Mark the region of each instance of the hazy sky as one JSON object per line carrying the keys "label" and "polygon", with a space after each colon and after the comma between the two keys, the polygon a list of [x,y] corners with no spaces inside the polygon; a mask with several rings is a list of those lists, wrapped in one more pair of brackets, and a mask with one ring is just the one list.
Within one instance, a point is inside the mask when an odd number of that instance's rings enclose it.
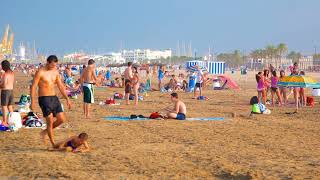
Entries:
{"label": "hazy sky", "polygon": [[10,24],[15,34],[15,46],[21,41],[28,42],[35,40],[38,48],[46,53],[57,53],[70,52],[80,49],[91,52],[106,52],[120,49],[121,40],[124,48],[151,48],[162,49],[169,48],[176,49],[178,40],[187,42],[191,41],[194,49],[201,53],[206,52],[209,45],[213,46],[216,53],[236,49],[247,52],[257,48],[262,48],[271,43],[286,42],[291,50],[297,50],[307,53],[312,53],[316,44],[320,51],[320,0],[7,0],[1,2],[0,19],[0,35],[2,36],[6,24]]}

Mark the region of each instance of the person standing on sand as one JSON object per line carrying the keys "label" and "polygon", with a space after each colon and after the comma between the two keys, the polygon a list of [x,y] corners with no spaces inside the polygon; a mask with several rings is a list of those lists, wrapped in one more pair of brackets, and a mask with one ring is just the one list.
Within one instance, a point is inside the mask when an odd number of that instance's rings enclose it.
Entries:
{"label": "person standing on sand", "polygon": [[204,79],[204,74],[200,68],[199,66],[195,67],[197,68],[196,80],[196,84],[194,90],[194,99],[197,99],[198,98],[197,94],[197,90],[199,87],[199,93],[200,95],[198,96],[202,96],[202,91]]}
{"label": "person standing on sand", "polygon": [[162,83],[162,81],[164,77],[164,67],[162,66],[160,66],[158,72],[158,85],[159,91],[161,91]]}
{"label": "person standing on sand", "polygon": [[[46,140],[46,135],[48,135],[52,146],[56,146],[55,145],[53,130],[55,128],[62,124],[66,120],[65,115],[59,99],[56,95],[55,90],[55,84],[58,87],[60,92],[67,101],[68,108],[71,109],[71,103],[66,93],[64,85],[57,69],[58,58],[54,55],[50,55],[47,59],[47,64],[36,72],[30,92],[31,96],[31,110],[35,112],[36,93],[36,89],[38,86],[38,102],[43,114],[46,119],[47,129],[43,130],[40,134],[44,141]],[[56,117],[56,121],[54,121],[54,117]]]}
{"label": "person standing on sand", "polygon": [[13,112],[13,106],[12,106],[14,103],[13,89],[14,83],[14,74],[10,67],[10,65],[9,61],[5,60],[1,62],[2,69],[5,73],[2,75],[0,84],[1,92],[1,103],[3,120],[2,124],[4,125],[8,125],[8,115],[7,117],[8,112]]}
{"label": "person standing on sand", "polygon": [[84,112],[85,118],[89,119],[90,117],[90,104],[94,103],[94,86],[97,80],[97,78],[95,72],[95,62],[92,58],[88,61],[88,65],[85,69],[84,67],[82,74],[80,78],[80,83],[82,84],[84,95],[83,93],[84,100],[84,104],[83,109],[84,107]]}
{"label": "person standing on sand", "polygon": [[139,97],[139,89],[140,85],[139,81],[140,79],[138,75],[138,71],[137,67],[134,67],[134,73],[131,83],[132,81],[132,86],[134,91],[135,99],[134,97],[135,103],[135,105],[138,105]]}
{"label": "person standing on sand", "polygon": [[125,84],[125,92],[126,104],[129,105],[129,98],[131,91],[132,88],[131,81],[133,78],[132,66],[132,62],[128,62],[128,66],[125,70],[124,72]]}
{"label": "person standing on sand", "polygon": [[173,108],[171,109],[165,109],[168,111],[167,116],[166,118],[171,119],[181,120],[185,120],[186,118],[186,112],[187,114],[186,106],[179,98],[177,93],[172,93],[171,96],[171,100],[174,104]]}

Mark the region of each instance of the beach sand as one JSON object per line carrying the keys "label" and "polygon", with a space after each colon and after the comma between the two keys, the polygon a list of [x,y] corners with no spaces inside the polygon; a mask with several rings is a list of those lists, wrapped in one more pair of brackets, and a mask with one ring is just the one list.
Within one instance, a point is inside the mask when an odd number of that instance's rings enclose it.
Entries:
{"label": "beach sand", "polygon": [[[252,95],[256,95],[254,75],[251,73],[247,80],[239,79],[240,75],[232,75],[242,88],[240,91],[227,90],[219,91],[214,91],[209,88],[202,93],[211,99],[207,101],[200,101],[192,99],[193,93],[178,93],[188,108],[188,117],[225,117],[225,121],[163,121],[159,120],[147,121],[107,121],[102,118],[106,116],[128,116],[132,114],[141,114],[147,116],[151,113],[170,104],[170,93],[151,92],[136,108],[133,104],[126,106],[122,100],[120,106],[101,106],[97,104],[112,96],[114,92],[122,93],[124,89],[110,88],[96,88],[96,104],[92,107],[93,121],[89,121],[82,118],[82,96],[73,101],[73,110],[66,110],[67,122],[54,131],[56,141],[84,132],[89,133],[89,143],[92,148],[91,152],[83,153],[57,152],[48,151],[48,146],[41,143],[39,134],[41,129],[29,129],[23,128],[16,132],[0,132],[0,179],[16,178],[27,179],[147,179],[316,179],[320,178],[320,131],[319,104],[320,98],[316,98],[316,104],[313,108],[305,107],[297,114],[287,115],[286,112],[294,112],[294,107],[287,108],[269,107],[272,111],[272,115],[259,115],[249,116],[250,110],[249,101]],[[18,101],[21,93],[28,93],[27,85],[30,78],[18,73],[14,99]],[[312,77],[320,77],[318,73]],[[62,100],[65,108],[65,100]],[[38,105],[36,109],[40,112]]]}

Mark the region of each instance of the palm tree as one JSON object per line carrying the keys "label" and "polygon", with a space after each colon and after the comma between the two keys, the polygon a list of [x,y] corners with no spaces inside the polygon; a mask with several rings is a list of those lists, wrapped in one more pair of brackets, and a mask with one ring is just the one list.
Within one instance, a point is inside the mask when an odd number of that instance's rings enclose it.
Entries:
{"label": "palm tree", "polygon": [[291,51],[287,56],[287,58],[291,59],[293,62],[297,62],[298,64],[300,57],[301,59],[302,55],[300,52]]}
{"label": "palm tree", "polygon": [[265,49],[267,57],[266,59],[266,63],[268,66],[267,59],[271,58],[269,59],[271,59],[271,62],[276,55],[277,53],[277,48],[273,45],[268,45]]}
{"label": "palm tree", "polygon": [[282,68],[282,56],[288,52],[288,48],[286,44],[284,43],[280,43],[277,48],[279,55],[280,61],[280,65]]}

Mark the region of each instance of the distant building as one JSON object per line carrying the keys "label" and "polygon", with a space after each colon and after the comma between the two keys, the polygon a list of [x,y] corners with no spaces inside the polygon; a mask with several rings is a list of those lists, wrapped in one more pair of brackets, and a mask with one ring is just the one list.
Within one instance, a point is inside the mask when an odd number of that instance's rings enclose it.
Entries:
{"label": "distant building", "polygon": [[116,53],[112,52],[104,55],[102,55],[91,57],[99,64],[121,64],[125,63],[125,59],[122,57],[121,53]]}
{"label": "distant building", "polygon": [[138,49],[134,49],[136,50],[123,50],[121,53],[123,58],[127,61],[137,62],[147,60],[165,59],[171,57],[172,55],[172,50],[158,50],[142,49],[144,50]]}
{"label": "distant building", "polygon": [[[272,64],[274,67],[279,66],[277,67],[281,66],[283,68],[287,67],[291,65],[292,65],[292,60],[287,58],[275,59],[277,58],[272,59],[268,59],[262,58],[256,59],[250,58],[247,64],[247,66],[251,68],[252,69],[261,69],[266,67],[270,64]],[[280,65],[281,64],[283,65]]]}
{"label": "distant building", "polygon": [[300,58],[298,62],[299,62],[299,68],[303,70],[311,70],[313,68],[314,64],[313,56],[304,56]]}

